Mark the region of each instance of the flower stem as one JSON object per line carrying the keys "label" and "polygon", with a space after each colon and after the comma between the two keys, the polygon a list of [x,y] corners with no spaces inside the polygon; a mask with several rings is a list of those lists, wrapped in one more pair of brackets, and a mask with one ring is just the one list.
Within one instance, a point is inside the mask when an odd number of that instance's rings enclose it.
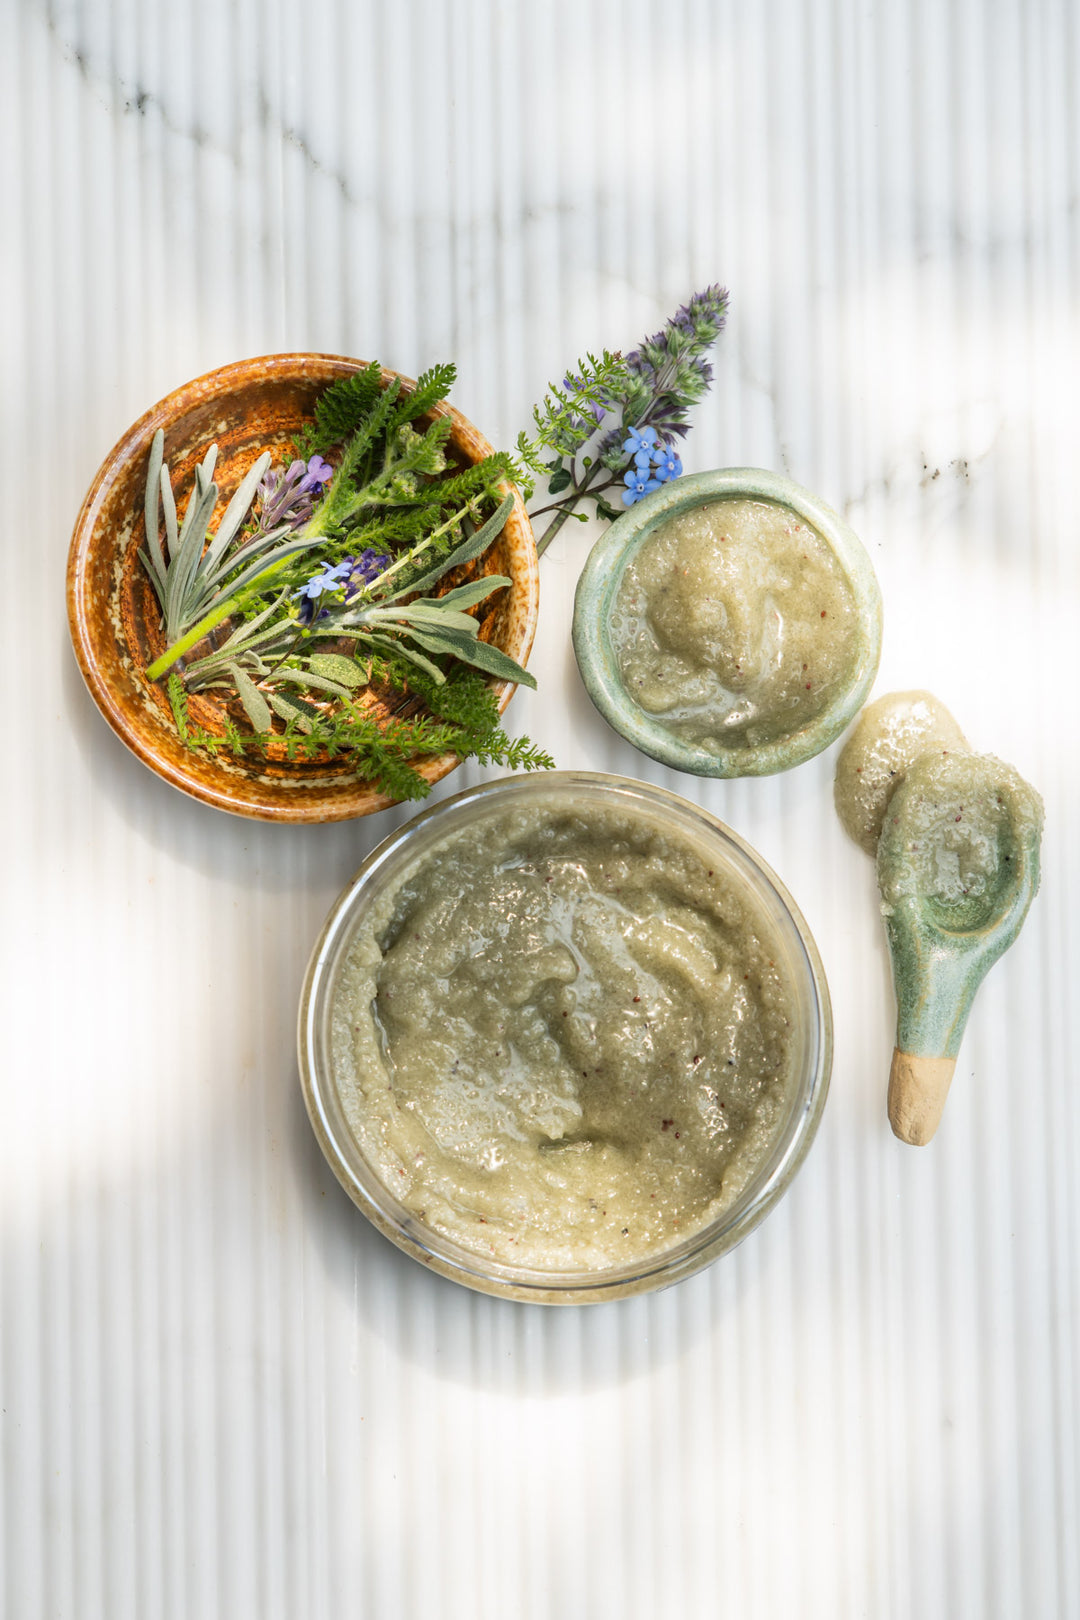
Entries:
{"label": "flower stem", "polygon": [[[595,490],[590,490],[589,485],[603,465],[598,461],[589,469],[580,485],[575,485],[572,495],[567,503],[554,503],[559,509],[556,515],[537,542],[537,558],[542,557],[557,533],[573,513],[578,502],[587,494],[594,495],[611,486],[616,481],[612,479]],[[553,508],[549,506],[530,516],[539,515]]]}
{"label": "flower stem", "polygon": [[573,504],[559,511],[537,542],[536,549],[538,558],[542,557],[552,540],[573,512]]}
{"label": "flower stem", "polygon": [[252,591],[263,588],[263,582],[291,564],[295,559],[291,553],[269,565],[248,582],[242,596],[234,595],[209,612],[147,668],[146,675],[149,680],[157,680],[187,651],[237,610]]}
{"label": "flower stem", "polygon": [[239,599],[234,597],[229,599],[201,620],[146,669],[146,677],[151,680],[157,680],[180,658],[193,646],[233,613],[239,604]]}

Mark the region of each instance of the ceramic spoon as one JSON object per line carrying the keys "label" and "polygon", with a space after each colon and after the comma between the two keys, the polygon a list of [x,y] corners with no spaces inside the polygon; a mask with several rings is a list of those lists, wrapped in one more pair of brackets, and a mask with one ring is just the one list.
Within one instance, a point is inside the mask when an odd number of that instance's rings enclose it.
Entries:
{"label": "ceramic spoon", "polygon": [[1013,769],[990,756],[933,754],[919,757],[890,801],[878,848],[877,867],[898,1005],[897,1034],[890,1075],[888,1109],[893,1132],[914,1146],[927,1143],[938,1127],[972,1001],[987,971],[1017,936],[1039,884],[1042,805],[1038,795]]}

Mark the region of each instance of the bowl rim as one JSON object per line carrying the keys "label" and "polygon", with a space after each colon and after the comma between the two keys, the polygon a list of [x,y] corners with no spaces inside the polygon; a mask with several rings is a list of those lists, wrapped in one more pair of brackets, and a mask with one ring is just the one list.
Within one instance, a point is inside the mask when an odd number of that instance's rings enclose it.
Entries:
{"label": "bowl rim", "polygon": [[[148,451],[155,430],[168,427],[191,405],[258,380],[287,381],[314,373],[327,384],[361,370],[370,363],[353,357],[315,351],[289,351],[249,357],[215,368],[169,391],[128,427],[102,461],[81,504],[69,545],[66,574],[66,604],[71,645],[86,687],[107,723],[128,749],[157,775],[189,796],[220,810],[259,820],[297,824],[348,820],[391,807],[399,802],[357,778],[338,776],[290,782],[285,778],[260,777],[238,770],[223,753],[212,762],[218,769],[201,773],[157,747],[154,731],[122,699],[103,653],[102,609],[93,600],[90,565],[107,541],[98,531],[103,508],[123,468]],[[515,645],[506,649],[525,666],[534,642],[539,607],[539,573],[534,536],[520,491],[505,483],[515,502],[506,526],[520,555],[524,608]],[[457,408],[443,402],[434,411],[451,416],[456,437],[478,458],[493,452],[489,442]],[[420,774],[432,785],[462,763],[455,753],[415,762]],[[516,682],[491,681],[501,715],[516,690]],[[383,383],[397,376],[408,390],[416,387],[414,378],[382,366]],[[116,625],[108,626],[116,641]]]}
{"label": "bowl rim", "polygon": [[[869,696],[880,660],[882,633],[882,601],[879,583],[865,547],[845,520],[816,495],[781,474],[755,467],[732,467],[684,475],[642,499],[614,522],[591,550],[577,585],[573,618],[573,644],[579,671],[593,704],[613,728],[640,751],[672,768],[696,775],[725,778],[774,774],[802,763],[824,750],[842,733]],[[817,529],[836,555],[854,592],[861,650],[848,685],[812,722],[769,744],[711,751],[683,740],[635,704],[623,685],[609,631],[609,614],[627,565],[658,527],[681,512],[722,499],[739,497],[764,500],[787,506]]]}
{"label": "bowl rim", "polygon": [[[653,784],[607,773],[563,771],[525,777],[506,776],[470,788],[435,805],[396,829],[370,853],[330,907],[308,962],[298,1006],[297,1047],[302,1092],[313,1132],[340,1186],[371,1223],[405,1253],[446,1278],[483,1293],[524,1302],[560,1305],[596,1303],[652,1291],[684,1279],[732,1249],[762,1221],[788,1188],[814,1140],[829,1090],[833,1050],[832,1008],[824,967],[810,929],[784,884],[752,846],[707,809]],[[366,1184],[354,1167],[364,1157],[344,1119],[333,1076],[328,1034],[334,975],[344,962],[366,891],[376,893],[387,868],[417,858],[416,844],[433,844],[466,820],[475,806],[580,788],[614,793],[624,803],[647,804],[720,841],[726,855],[733,851],[744,881],[748,874],[777,904],[800,951],[813,1021],[810,1079],[767,1163],[767,1173],[754,1181],[718,1221],[669,1250],[629,1266],[596,1273],[531,1271],[494,1261],[488,1263],[437,1234],[398,1204],[370,1165]]]}

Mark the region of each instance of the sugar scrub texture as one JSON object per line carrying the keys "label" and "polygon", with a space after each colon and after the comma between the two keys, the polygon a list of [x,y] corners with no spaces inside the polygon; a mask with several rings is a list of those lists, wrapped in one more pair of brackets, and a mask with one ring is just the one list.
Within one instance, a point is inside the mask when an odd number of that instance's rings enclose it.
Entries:
{"label": "sugar scrub texture", "polygon": [[886,694],[864,708],[839,757],[834,786],[834,800],[839,819],[850,836],[871,856],[875,854],[890,798],[911,766],[923,753],[949,754],[970,751],[967,742],[949,710],[929,692],[916,690]]}
{"label": "sugar scrub texture", "polygon": [[664,523],[645,542],[626,569],[611,614],[610,631],[623,685],[635,702],[679,738],[709,751],[757,747],[790,737],[810,725],[849,684],[860,641],[855,591],[830,545],[789,507],[766,500],[727,499],[698,506]]}
{"label": "sugar scrub texture", "polygon": [[791,1108],[797,1012],[770,922],[734,877],[713,867],[690,839],[648,817],[583,803],[572,811],[542,801],[449,836],[388,893],[353,943],[338,987],[333,1034],[335,1079],[348,1122],[366,1158],[405,1210],[467,1251],[538,1270],[597,1271],[660,1254],[692,1235],[733,1203],[776,1145]]}

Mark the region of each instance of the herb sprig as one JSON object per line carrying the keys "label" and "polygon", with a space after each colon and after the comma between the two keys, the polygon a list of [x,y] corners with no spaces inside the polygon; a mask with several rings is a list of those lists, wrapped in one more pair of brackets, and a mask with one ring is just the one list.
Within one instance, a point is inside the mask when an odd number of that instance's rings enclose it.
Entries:
{"label": "herb sprig", "polygon": [[[180,526],[160,430],[152,444],[146,494],[146,548],[140,553],[160,604],[168,648],[146,671],[151,680],[164,678],[178,733],[188,746],[245,754],[283,748],[287,757],[347,757],[358,774],[395,798],[420,798],[430,790],[413,761],[448,752],[525,770],[550,767],[554,761],[527,741],[510,739],[500,728],[490,677],[535,687],[535,679],[503,650],[481,639],[473,609],[512,581],[493,573],[440,590],[449,574],[479,559],[503,529],[514,503],[505,485],[516,469],[513,458],[495,453],[464,470],[448,462],[450,416],[437,410],[454,379],[453,366],[434,367],[409,391],[374,364],[325,390],[289,468],[274,468],[265,452],[245,476],[212,537],[209,529],[217,500],[215,445],[196,469],[195,484]],[[222,737],[191,724],[188,695],[212,690],[242,708],[250,733],[226,717]],[[404,709],[387,719],[378,699],[396,696]]]}
{"label": "herb sprig", "polygon": [[712,367],[704,357],[723,331],[729,302],[727,291],[716,284],[692,296],[661,329],[624,358],[604,350],[599,358],[590,353],[565,375],[561,386],[552,386],[533,413],[533,433],[519,435],[518,452],[521,466],[546,483],[549,502],[530,513],[531,517],[554,514],[536,542],[541,556],[570,516],[586,522],[588,514],[575,510],[584,501],[592,502],[597,515],[612,522],[620,513],[613,501],[617,492],[627,507],[681,474],[683,465],[675,447],[688,431],[688,413],[712,385]]}

